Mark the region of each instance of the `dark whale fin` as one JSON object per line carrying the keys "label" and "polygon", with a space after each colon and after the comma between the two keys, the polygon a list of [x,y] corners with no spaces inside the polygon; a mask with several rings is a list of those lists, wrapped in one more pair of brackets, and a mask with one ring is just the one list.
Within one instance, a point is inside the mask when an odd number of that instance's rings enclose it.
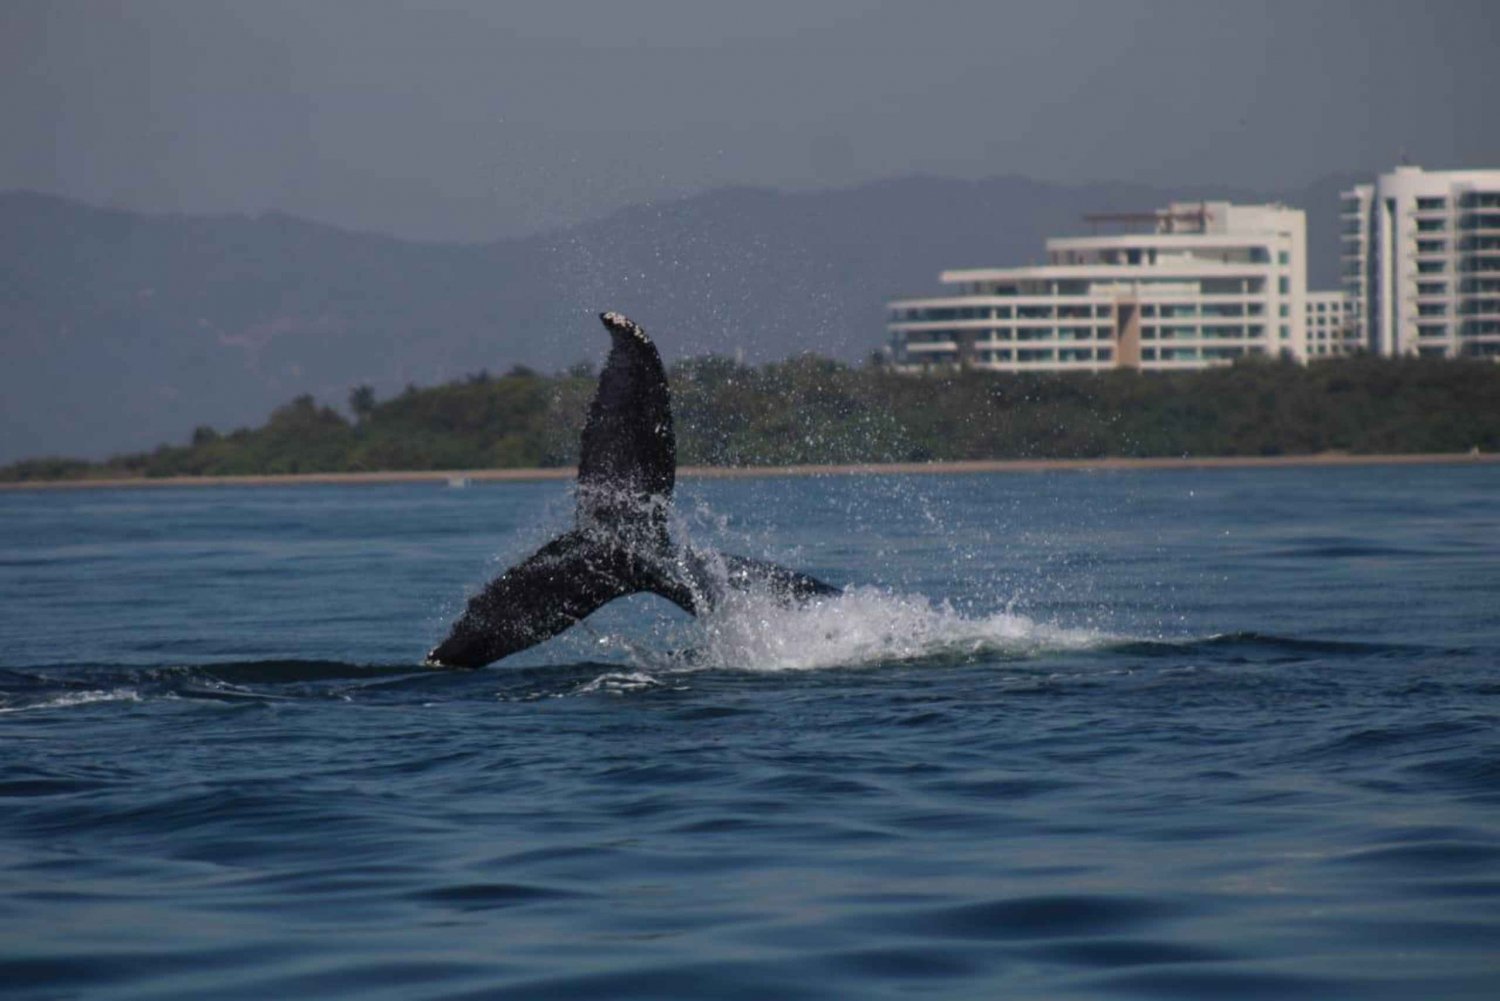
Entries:
{"label": "dark whale fin", "polygon": [[629,550],[604,543],[584,532],[572,531],[555,538],[525,560],[504,572],[468,601],[465,612],[453,625],[447,638],[427,656],[427,664],[435,666],[477,668],[553,637],[613,599],[642,590],[643,580]]}
{"label": "dark whale fin", "polygon": [[772,563],[733,555],[632,548],[594,533],[575,530],[556,537],[525,560],[503,573],[470,599],[462,616],[454,623],[447,638],[428,654],[426,664],[437,667],[477,668],[550,639],[617,598],[643,592],[657,594],[694,616],[712,608],[722,597],[725,586],[739,590],[763,590],[789,605],[841,592],[817,579]]}
{"label": "dark whale fin", "polygon": [[727,588],[745,592],[756,591],[787,604],[803,602],[812,598],[836,595],[842,592],[806,574],[766,561],[724,553],[680,547],[645,554],[632,564],[630,571],[637,590],[655,594],[672,602],[685,611],[695,616],[711,610],[721,601]]}
{"label": "dark whale fin", "polygon": [[667,515],[675,482],[676,454],[669,390],[659,353],[641,328],[617,312],[600,315],[614,342],[582,430],[575,527],[492,581],[471,599],[445,640],[427,656],[429,666],[476,668],[551,638],[614,599],[643,591],[660,595],[693,615],[714,607],[727,588],[762,589],[788,603],[840,592],[811,577],[764,561],[673,547],[667,531]]}
{"label": "dark whale fin", "polygon": [[720,554],[727,572],[727,585],[742,590],[762,588],[784,601],[801,602],[812,598],[839,595],[842,591],[806,574],[766,561],[729,554]]}
{"label": "dark whale fin", "polygon": [[619,313],[609,312],[600,316],[613,342],[582,432],[577,487],[579,527],[630,528],[633,533],[647,527],[665,541],[666,513],[675,483],[676,449],[668,385],[658,350],[640,327]]}

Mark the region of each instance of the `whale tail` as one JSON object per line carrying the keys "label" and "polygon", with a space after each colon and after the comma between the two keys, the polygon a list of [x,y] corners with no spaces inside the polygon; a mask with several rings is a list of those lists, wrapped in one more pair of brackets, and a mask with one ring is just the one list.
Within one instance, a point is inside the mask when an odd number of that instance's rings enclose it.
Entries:
{"label": "whale tail", "polygon": [[713,607],[727,588],[763,588],[790,602],[839,591],[807,575],[760,560],[675,547],[670,540],[667,521],[676,475],[676,450],[668,384],[659,353],[642,328],[618,313],[600,314],[613,342],[582,432],[574,529],[561,535],[489,583],[471,599],[443,642],[429,653],[426,664],[441,667],[479,667],[549,639],[616,598],[642,592],[657,593],[695,616]]}
{"label": "whale tail", "polygon": [[611,349],[592,400],[581,436],[577,486],[577,523],[580,529],[634,534],[647,533],[665,540],[667,512],[675,485],[676,447],[668,383],[658,350],[640,327],[619,313],[607,312],[599,316],[611,336]]}

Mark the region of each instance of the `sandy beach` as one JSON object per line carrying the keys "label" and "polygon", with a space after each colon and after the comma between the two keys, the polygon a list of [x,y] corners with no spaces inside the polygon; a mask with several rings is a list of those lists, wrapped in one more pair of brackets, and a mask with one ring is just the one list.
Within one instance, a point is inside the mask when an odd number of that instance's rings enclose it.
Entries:
{"label": "sandy beach", "polygon": [[[1343,453],[1322,453],[1313,455],[996,460],[913,463],[723,467],[680,467],[678,478],[743,478],[796,476],[1000,474],[1062,471],[1093,472],[1123,470],[1224,469],[1395,465],[1456,465],[1500,462],[1500,453],[1467,453],[1356,455]],[[465,485],[494,482],[526,482],[572,479],[576,472],[572,467],[547,468],[361,472],[234,476],[147,477],[33,481],[0,483],[0,490],[35,490],[237,486],[318,485],[422,483]]]}

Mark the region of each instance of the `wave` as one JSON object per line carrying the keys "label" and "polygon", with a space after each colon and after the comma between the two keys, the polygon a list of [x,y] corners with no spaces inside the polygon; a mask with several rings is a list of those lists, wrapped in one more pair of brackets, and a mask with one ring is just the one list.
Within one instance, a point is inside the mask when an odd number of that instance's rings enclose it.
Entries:
{"label": "wave", "polygon": [[61,709],[107,702],[143,702],[142,694],[134,688],[119,688],[111,690],[70,691],[52,695],[43,694],[33,699],[19,699],[13,702],[8,699],[0,700],[0,714],[46,709]]}
{"label": "wave", "polygon": [[[1140,656],[1179,656],[1186,652],[1258,652],[1269,655],[1278,654],[1296,656],[1330,655],[1359,657],[1397,655],[1406,656],[1434,651],[1430,648],[1414,644],[1375,643],[1286,636],[1250,631],[1238,631],[1194,637],[1122,640],[1112,648],[1116,652]],[[1459,654],[1465,651],[1444,651]]]}
{"label": "wave", "polygon": [[860,587],[793,607],[769,593],[733,592],[712,612],[696,620],[679,620],[641,634],[626,627],[599,634],[586,624],[577,636],[548,651],[561,659],[541,664],[501,665],[476,672],[434,671],[415,663],[359,664],[328,660],[277,659],[149,666],[85,664],[0,669],[0,713],[86,707],[101,703],[170,698],[230,704],[265,703],[295,699],[366,699],[499,698],[507,701],[578,695],[623,695],[683,689],[693,673],[728,672],[758,675],[901,665],[934,668],[985,663],[1015,667],[1061,655],[1104,656],[1115,669],[1129,670],[1117,658],[1227,663],[1280,663],[1322,658],[1380,658],[1424,652],[1425,648],[1240,632],[1171,638],[1122,635],[1096,628],[1066,626],[1010,610],[970,615],[924,596],[871,587]]}
{"label": "wave", "polygon": [[413,665],[367,666],[327,661],[269,660],[152,666],[83,664],[46,665],[24,669],[0,669],[0,713],[79,708],[110,702],[140,702],[167,698],[225,703],[282,701],[300,694],[330,694],[353,686],[366,687],[423,670]]}

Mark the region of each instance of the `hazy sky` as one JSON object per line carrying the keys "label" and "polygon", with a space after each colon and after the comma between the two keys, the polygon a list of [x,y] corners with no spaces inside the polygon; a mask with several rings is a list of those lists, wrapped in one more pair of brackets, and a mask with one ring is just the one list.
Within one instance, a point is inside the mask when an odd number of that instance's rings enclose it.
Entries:
{"label": "hazy sky", "polygon": [[1048,0],[1034,3],[796,2],[381,2],[317,0],[210,3],[133,0],[5,0],[0,6],[0,188],[29,188],[147,210],[286,212],[362,229],[427,238],[487,239],[595,216],[630,202],[730,184],[824,187],[921,172],[963,177],[1018,173],[1054,181],[1123,180],[1289,188],[1335,170],[1386,170],[1403,154],[1429,168],[1500,165],[1500,1],[1215,3],[1204,0]]}

